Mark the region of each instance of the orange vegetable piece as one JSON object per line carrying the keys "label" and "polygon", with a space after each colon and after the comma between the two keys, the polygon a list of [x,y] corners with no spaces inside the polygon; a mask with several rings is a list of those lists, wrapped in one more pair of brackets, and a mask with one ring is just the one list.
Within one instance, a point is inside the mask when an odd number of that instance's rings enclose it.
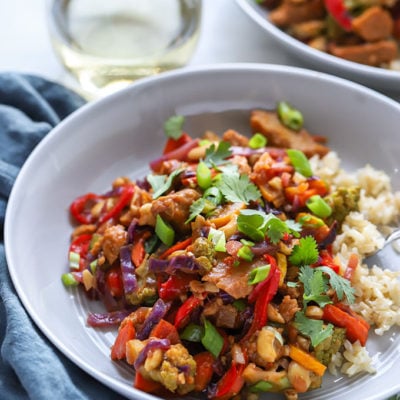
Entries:
{"label": "orange vegetable piece", "polygon": [[201,391],[205,390],[212,378],[213,374],[213,369],[214,357],[210,352],[206,351],[197,354],[193,357],[196,362],[195,388],[195,391]]}
{"label": "orange vegetable piece", "polygon": [[175,344],[180,343],[180,338],[177,330],[174,325],[173,325],[169,322],[163,319],[161,319],[159,323],[153,328],[150,334],[150,337],[155,337],[160,339],[164,339],[165,338],[170,340],[171,344]]}
{"label": "orange vegetable piece", "polygon": [[297,347],[293,345],[289,345],[289,357],[305,368],[313,372],[319,376],[323,376],[327,367],[321,363],[314,357],[308,353]]}
{"label": "orange vegetable piece", "polygon": [[136,334],[134,325],[131,319],[125,319],[122,323],[115,341],[112,347],[111,352],[111,356],[112,360],[121,360],[126,358],[126,343],[130,340],[134,339]]}

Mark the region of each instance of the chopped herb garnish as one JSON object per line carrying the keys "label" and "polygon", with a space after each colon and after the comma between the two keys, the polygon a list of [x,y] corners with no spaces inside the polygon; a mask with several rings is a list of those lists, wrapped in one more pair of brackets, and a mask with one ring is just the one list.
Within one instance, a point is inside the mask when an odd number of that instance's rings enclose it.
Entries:
{"label": "chopped herb garnish", "polygon": [[216,185],[223,195],[227,201],[234,202],[242,202],[248,205],[250,201],[255,201],[259,199],[261,195],[256,185],[252,183],[249,179],[247,175],[241,175],[237,172],[233,173],[222,173],[220,178],[216,183]]}
{"label": "chopped herb garnish", "polygon": [[263,241],[266,235],[273,244],[279,243],[285,233],[291,233],[295,236],[299,236],[297,232],[301,230],[301,226],[292,220],[283,221],[281,220],[271,213],[267,215],[267,214],[261,211],[247,209],[240,212],[237,222],[239,231],[247,235],[248,237],[256,242]]}
{"label": "chopped herb garnish", "polygon": [[204,192],[203,197],[205,199],[211,202],[216,206],[220,204],[221,204],[223,197],[221,192],[217,187],[213,186],[211,186]]}
{"label": "chopped herb garnish", "polygon": [[325,266],[321,266],[316,269],[319,270],[329,275],[329,281],[330,285],[335,291],[337,295],[339,301],[342,301],[345,296],[349,303],[353,303],[355,299],[354,295],[355,291],[351,285],[350,281],[337,274],[332,268]]}
{"label": "chopped herb garnish", "polygon": [[214,143],[207,149],[204,161],[209,167],[219,165],[225,163],[227,158],[229,158],[232,154],[230,147],[230,143],[225,141],[220,141],[217,148]]}
{"label": "chopped herb garnish", "polygon": [[311,344],[315,347],[333,334],[333,325],[331,324],[324,325],[324,322],[321,320],[317,320],[308,318],[301,312],[297,312],[295,318],[295,325],[298,330],[304,335],[308,336],[311,340]]}
{"label": "chopped herb garnish", "polygon": [[184,222],[187,223],[191,221],[201,214],[204,209],[206,204],[206,200],[203,198],[199,198],[190,205],[190,213],[188,219]]}
{"label": "chopped herb garnish", "polygon": [[311,177],[313,174],[310,163],[305,155],[302,151],[294,149],[289,149],[288,148],[287,153],[292,164],[296,171],[306,177]]}
{"label": "chopped herb garnish", "polygon": [[295,245],[290,256],[289,257],[289,261],[293,264],[298,266],[309,265],[314,264],[318,259],[319,255],[318,248],[317,244],[315,240],[312,236],[307,236],[299,239],[299,244]]}
{"label": "chopped herb garnish", "polygon": [[305,306],[312,301],[317,303],[320,307],[324,307],[327,304],[332,303],[331,299],[326,293],[328,289],[328,279],[324,275],[321,270],[312,268],[307,265],[300,268],[299,279],[303,284],[304,288],[303,301],[304,299],[304,306]]}
{"label": "chopped herb garnish", "polygon": [[176,116],[172,116],[167,120],[165,121],[164,126],[164,131],[167,137],[171,138],[175,140],[179,139],[183,133],[182,130],[185,119],[185,117],[181,115],[174,115]]}
{"label": "chopped herb garnish", "polygon": [[146,177],[148,181],[152,187],[153,191],[153,199],[157,198],[166,192],[170,189],[174,179],[185,169],[180,168],[173,171],[168,177],[165,175],[156,175],[150,174]]}

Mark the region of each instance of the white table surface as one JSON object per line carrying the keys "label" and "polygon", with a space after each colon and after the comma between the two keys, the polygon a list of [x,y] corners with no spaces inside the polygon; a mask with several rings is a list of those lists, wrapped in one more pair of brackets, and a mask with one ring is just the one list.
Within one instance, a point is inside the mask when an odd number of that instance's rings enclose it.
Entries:
{"label": "white table surface", "polygon": [[[265,32],[244,14],[234,0],[203,0],[203,10],[202,31],[198,46],[191,60],[188,65],[197,65],[234,62],[252,62],[282,64],[301,66],[298,59],[292,57],[274,41],[266,36]],[[14,0],[0,2],[0,71],[14,71],[38,74],[45,77],[73,87],[74,82],[59,62],[51,46],[46,26],[45,7],[45,0]]]}

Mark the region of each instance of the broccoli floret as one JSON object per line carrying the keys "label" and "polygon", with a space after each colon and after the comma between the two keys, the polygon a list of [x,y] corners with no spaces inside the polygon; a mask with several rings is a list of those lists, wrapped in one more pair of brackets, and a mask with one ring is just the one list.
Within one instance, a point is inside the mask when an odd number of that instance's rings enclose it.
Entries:
{"label": "broccoli floret", "polygon": [[331,223],[336,220],[340,226],[344,220],[347,215],[352,211],[358,211],[359,207],[358,205],[360,197],[360,187],[353,187],[349,188],[341,187],[323,199],[329,204],[332,209],[332,213],[330,217],[328,223]]}
{"label": "broccoli floret", "polygon": [[329,364],[334,354],[336,354],[339,350],[343,344],[345,339],[345,328],[339,328],[335,327],[332,335],[327,338],[322,342],[315,347],[315,356],[322,364],[327,365]]}

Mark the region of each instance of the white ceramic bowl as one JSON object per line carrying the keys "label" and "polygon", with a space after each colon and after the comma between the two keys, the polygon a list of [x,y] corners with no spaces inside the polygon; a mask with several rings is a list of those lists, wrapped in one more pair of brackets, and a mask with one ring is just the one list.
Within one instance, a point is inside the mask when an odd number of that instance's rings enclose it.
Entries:
{"label": "white ceramic bowl", "polygon": [[390,70],[369,66],[345,60],[313,48],[292,37],[271,23],[268,19],[268,12],[265,7],[261,7],[255,0],[235,0],[241,9],[257,24],[263,29],[265,33],[273,38],[281,45],[294,55],[298,57],[300,61],[309,67],[346,78],[355,81],[384,92],[396,98],[400,96],[400,71]]}
{"label": "white ceramic bowl", "polygon": [[[344,166],[351,169],[370,163],[384,170],[392,177],[395,188],[400,189],[398,170],[400,105],[382,95],[353,83],[320,73],[288,67],[237,64],[179,70],[141,81],[122,91],[101,100],[88,104],[61,123],[37,146],[23,167],[11,194],[5,222],[5,245],[10,274],[19,296],[30,315],[51,342],[76,364],[103,383],[129,398],[149,399],[153,397],[137,391],[132,387],[132,370],[124,365],[112,362],[109,357],[109,349],[114,339],[115,332],[88,328],[85,323],[88,310],[101,310],[100,305],[89,301],[78,291],[70,291],[63,287],[60,277],[67,269],[67,254],[72,228],[68,212],[69,203],[77,196],[90,191],[101,192],[108,190],[113,179],[118,176],[142,177],[148,170],[148,162],[158,156],[164,143],[163,122],[173,114],[186,115],[185,129],[192,134],[199,134],[208,128],[220,133],[231,127],[245,131],[248,124],[248,111],[254,107],[274,108],[278,100],[287,100],[303,112],[307,126],[313,133],[326,136],[331,147],[337,151],[344,161]],[[400,341],[399,330],[394,330],[383,338],[372,337],[368,346],[372,353],[380,352],[378,373],[372,376],[362,375],[356,378],[337,380],[326,378],[322,389],[306,394],[301,398],[323,400],[338,398],[373,400],[387,397],[400,389],[396,366],[400,361]]]}

